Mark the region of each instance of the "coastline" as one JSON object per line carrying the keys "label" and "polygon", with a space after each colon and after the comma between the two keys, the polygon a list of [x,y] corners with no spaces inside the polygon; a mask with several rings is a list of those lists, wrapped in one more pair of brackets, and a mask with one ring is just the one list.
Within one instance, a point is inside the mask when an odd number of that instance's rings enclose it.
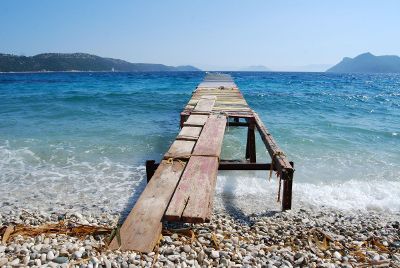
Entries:
{"label": "coastline", "polygon": [[[253,214],[235,213],[220,208],[215,209],[212,221],[206,224],[191,225],[185,224],[169,224],[155,250],[147,255],[134,252],[107,251],[105,241],[108,235],[89,235],[81,239],[61,234],[51,234],[32,237],[13,236],[6,244],[0,246],[0,267],[36,266],[45,265],[49,267],[134,267],[141,266],[154,267],[173,266],[188,267],[220,266],[241,267],[355,267],[400,267],[400,212],[366,211],[343,211],[325,208],[309,208],[303,207],[284,212],[270,210],[263,213]],[[72,224],[81,224],[114,228],[118,221],[119,213],[82,214],[77,212],[67,213],[60,212],[42,213],[38,211],[29,211],[17,209],[4,213],[0,213],[0,226],[5,226],[21,224],[31,226],[41,226],[62,221]]]}
{"label": "coastline", "polygon": [[1,72],[0,70],[0,74],[39,74],[44,73],[42,74],[53,73],[160,73],[179,72],[206,72],[201,70],[197,71],[184,71],[178,70],[158,71],[114,71],[110,70],[98,71],[89,71],[71,70],[67,70],[65,71],[36,71],[16,72]]}

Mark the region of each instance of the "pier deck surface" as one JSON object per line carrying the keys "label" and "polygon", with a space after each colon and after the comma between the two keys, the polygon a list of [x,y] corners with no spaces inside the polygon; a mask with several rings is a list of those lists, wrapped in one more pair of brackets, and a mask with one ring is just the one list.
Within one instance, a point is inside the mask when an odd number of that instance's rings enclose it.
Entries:
{"label": "pier deck surface", "polygon": [[[133,250],[144,252],[151,252],[161,236],[162,220],[195,223],[208,222],[211,218],[214,194],[218,170],[221,164],[220,157],[226,123],[248,126],[248,136],[246,152],[246,157],[251,167],[255,167],[255,145],[254,130],[258,130],[272,160],[271,164],[261,164],[262,168],[275,169],[283,181],[283,196],[282,205],[283,209],[290,209],[293,168],[268,131],[257,114],[250,108],[230,75],[220,74],[207,74],[203,82],[201,82],[193,93],[191,98],[181,114],[181,130],[151,177],[148,184],[120,229],[120,244],[116,238],[109,244],[110,249]],[[229,162],[229,169],[243,169],[247,162],[237,165]],[[239,123],[239,119],[246,120]],[[231,119],[237,120],[233,123]]]}

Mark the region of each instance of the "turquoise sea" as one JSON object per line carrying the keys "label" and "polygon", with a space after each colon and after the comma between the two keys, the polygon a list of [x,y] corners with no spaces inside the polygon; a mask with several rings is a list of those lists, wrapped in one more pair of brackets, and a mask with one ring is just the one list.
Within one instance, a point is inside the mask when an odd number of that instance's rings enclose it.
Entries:
{"label": "turquoise sea", "polygon": [[[179,130],[179,114],[187,102],[196,86],[204,78],[204,73],[179,72],[175,73],[64,73],[0,74],[0,210],[16,207],[52,210],[79,206],[83,209],[95,208],[104,211],[117,211],[136,199],[145,185],[144,160],[149,159],[159,160],[171,143]],[[400,75],[386,74],[274,73],[231,72],[249,104],[261,117],[290,160],[295,161],[294,205],[324,206],[348,209],[371,209],[400,211]],[[222,172],[218,178],[217,195],[262,197],[276,195],[276,180],[268,181],[266,172]],[[223,158],[238,159],[244,156],[245,130],[229,127],[224,141]],[[267,161],[263,144],[258,139],[257,150],[259,161]]]}

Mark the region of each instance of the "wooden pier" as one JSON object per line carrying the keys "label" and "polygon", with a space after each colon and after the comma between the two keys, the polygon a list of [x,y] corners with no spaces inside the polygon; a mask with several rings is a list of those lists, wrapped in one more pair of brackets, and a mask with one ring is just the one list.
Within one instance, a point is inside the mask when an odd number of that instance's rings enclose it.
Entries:
{"label": "wooden pier", "polygon": [[[293,165],[281,150],[257,114],[248,105],[230,75],[222,74],[207,74],[203,82],[198,85],[189,102],[180,115],[180,132],[158,165],[153,159],[146,162],[146,168],[148,184],[120,229],[119,239],[114,238],[110,245],[110,249],[133,250],[144,252],[152,251],[160,237],[163,221],[195,223],[209,222],[212,214],[214,194],[218,170],[275,170],[280,178],[279,193],[283,210],[290,209],[292,197]],[[245,156],[245,160],[233,160],[225,161],[220,158],[225,129],[227,125],[231,127],[247,127],[247,140]],[[255,135],[257,129],[271,159],[271,163],[257,163]]]}

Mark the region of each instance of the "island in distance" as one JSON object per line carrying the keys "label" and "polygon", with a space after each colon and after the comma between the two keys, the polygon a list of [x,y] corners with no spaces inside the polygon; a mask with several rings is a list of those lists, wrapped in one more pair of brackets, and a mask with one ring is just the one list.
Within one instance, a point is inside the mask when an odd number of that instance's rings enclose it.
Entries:
{"label": "island in distance", "polygon": [[345,57],[341,62],[334,66],[328,69],[326,72],[341,73],[400,73],[400,57],[392,55],[376,56],[368,52],[357,56],[355,58],[351,58]]}
{"label": "island in distance", "polygon": [[251,66],[245,67],[241,69],[240,70],[240,71],[257,72],[266,72],[271,71],[270,69],[262,65],[254,65],[256,66]]}
{"label": "island in distance", "polygon": [[54,71],[104,71],[129,72],[151,72],[174,71],[202,71],[199,69],[190,65],[184,66],[177,66],[177,67],[160,64],[140,63],[131,63],[120,59],[106,58],[94,55],[83,53],[46,53],[33,56],[20,56],[8,54],[0,54],[0,72],[31,72]]}

